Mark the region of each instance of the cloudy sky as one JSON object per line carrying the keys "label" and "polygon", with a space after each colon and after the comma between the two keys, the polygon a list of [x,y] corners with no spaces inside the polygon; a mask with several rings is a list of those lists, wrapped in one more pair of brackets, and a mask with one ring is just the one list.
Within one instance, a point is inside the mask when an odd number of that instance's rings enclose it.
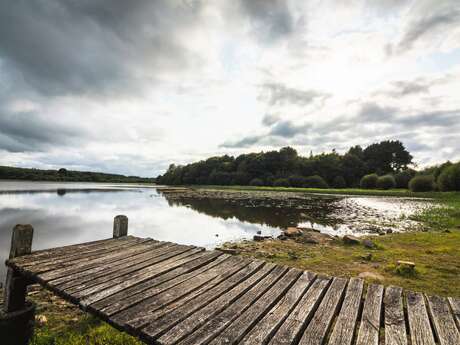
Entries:
{"label": "cloudy sky", "polygon": [[293,0],[33,0],[0,0],[0,164],[29,167],[78,169],[153,176],[164,171],[170,162],[186,163],[214,155],[276,149],[290,144],[303,154],[317,153],[334,149],[340,152],[355,144],[364,145],[386,139],[401,139],[421,166],[460,158],[460,2],[456,0]]}

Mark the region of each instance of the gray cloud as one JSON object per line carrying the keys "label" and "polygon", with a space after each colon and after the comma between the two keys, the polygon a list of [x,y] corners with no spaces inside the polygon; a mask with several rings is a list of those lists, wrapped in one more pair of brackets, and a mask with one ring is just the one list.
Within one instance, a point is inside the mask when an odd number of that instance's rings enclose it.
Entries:
{"label": "gray cloud", "polygon": [[155,79],[157,72],[167,70],[179,71],[187,67],[196,58],[179,43],[183,30],[199,20],[196,6],[187,6],[178,1],[156,0],[142,0],[130,2],[122,0],[87,0],[77,1],[50,0],[46,1],[0,1],[0,59],[4,60],[5,69],[16,69],[31,87],[44,95],[85,94],[92,95],[122,91],[136,93],[140,91],[141,78]]}
{"label": "gray cloud", "polygon": [[402,81],[394,82],[393,85],[395,86],[396,90],[393,94],[394,95],[404,96],[408,95],[424,93],[429,93],[429,92],[431,85],[421,82],[423,81],[417,80],[419,81]]}
{"label": "gray cloud", "polygon": [[0,149],[10,152],[34,152],[46,150],[54,146],[62,146],[71,145],[78,141],[83,140],[86,134],[82,130],[56,123],[34,112],[8,113],[0,108]]}
{"label": "gray cloud", "polygon": [[270,127],[265,135],[255,135],[246,137],[237,141],[224,143],[221,147],[240,148],[246,148],[262,144],[275,144],[280,146],[291,144],[304,146],[309,145],[319,148],[331,148],[340,146],[347,147],[347,143],[356,143],[363,144],[373,141],[390,138],[405,139],[414,151],[426,151],[429,146],[419,142],[424,136],[416,140],[413,138],[422,133],[426,133],[428,128],[434,134],[441,136],[449,132],[460,130],[460,109],[410,113],[398,108],[382,106],[374,102],[364,102],[358,112],[351,116],[344,116],[339,119],[335,119],[320,123],[312,121],[301,124],[295,124],[289,121],[279,121]]}
{"label": "gray cloud", "polygon": [[275,41],[291,33],[294,29],[294,21],[288,6],[287,1],[281,0],[240,0],[240,6],[244,13],[248,15],[251,21],[252,26],[257,35],[265,41]]}
{"label": "gray cloud", "polygon": [[220,147],[227,148],[245,148],[253,146],[261,141],[264,137],[265,136],[249,136],[239,140],[233,141],[224,142],[224,143],[220,145]]}
{"label": "gray cloud", "polygon": [[[452,24],[458,24],[460,21],[460,11],[458,8],[458,2],[455,0],[453,1],[447,2],[447,6],[441,7],[440,12],[439,10],[429,14],[423,13],[421,18],[419,17],[415,18],[409,25],[408,29],[407,29],[397,47],[399,52],[403,52],[411,49],[416,42],[425,36],[440,32],[441,29],[447,30]],[[433,6],[439,6],[436,2]]]}
{"label": "gray cloud", "polygon": [[280,116],[277,114],[266,114],[263,118],[262,120],[262,124],[266,126],[270,126],[280,121]]}
{"label": "gray cloud", "polygon": [[262,90],[261,95],[261,99],[266,99],[269,105],[276,105],[293,104],[303,106],[307,105],[313,102],[318,99],[322,101],[331,95],[321,92],[314,90],[301,90],[294,88],[287,87],[283,84],[279,83],[266,83],[261,86]]}

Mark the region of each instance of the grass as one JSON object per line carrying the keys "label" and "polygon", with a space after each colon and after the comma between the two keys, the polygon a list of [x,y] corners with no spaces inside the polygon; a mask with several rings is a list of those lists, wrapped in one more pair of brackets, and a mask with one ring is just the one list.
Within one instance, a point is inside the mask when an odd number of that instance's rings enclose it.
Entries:
{"label": "grass", "polygon": [[[396,285],[411,290],[446,296],[460,297],[460,249],[460,230],[453,230],[449,232],[423,232],[403,233],[372,237],[372,241],[376,244],[376,249],[368,249],[361,245],[346,245],[340,240],[333,240],[330,244],[318,245],[298,243],[292,240],[284,241],[248,242],[237,245],[242,251],[243,256],[252,257],[332,276],[356,277],[363,272],[370,272],[380,279],[366,278],[370,282],[377,282],[387,285]],[[405,269],[396,265],[397,260],[411,261],[416,264],[415,273],[405,271]]]}
{"label": "grass", "polygon": [[191,185],[190,188],[195,189],[220,190],[249,191],[267,191],[290,192],[299,192],[321,194],[348,195],[379,196],[411,197],[412,198],[436,198],[434,199],[444,198],[443,194],[455,194],[457,193],[435,192],[412,192],[407,189],[392,189],[388,190],[368,189],[351,188],[335,189],[331,188],[327,189],[314,188],[282,187],[256,186],[222,186],[202,185],[204,186]]}
{"label": "grass", "polygon": [[89,344],[94,345],[141,345],[143,343],[128,335],[117,330],[106,323],[81,311],[76,307],[64,301],[50,292],[43,290],[35,285],[33,291],[29,294],[29,298],[37,305],[36,316],[37,320],[45,317],[47,321],[37,321],[36,324],[34,335],[30,343],[32,345],[85,345]]}

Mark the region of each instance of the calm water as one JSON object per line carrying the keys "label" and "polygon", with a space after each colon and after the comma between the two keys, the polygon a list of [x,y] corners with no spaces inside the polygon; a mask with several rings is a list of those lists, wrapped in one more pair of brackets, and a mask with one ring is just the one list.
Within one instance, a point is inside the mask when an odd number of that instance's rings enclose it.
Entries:
{"label": "calm water", "polygon": [[[33,250],[84,242],[111,237],[113,217],[118,214],[126,214],[129,218],[129,233],[133,235],[212,248],[224,242],[251,238],[259,231],[264,235],[278,235],[283,227],[300,225],[314,227],[329,233],[369,232],[360,218],[355,216],[351,209],[369,213],[369,208],[363,204],[368,198],[354,198],[310,196],[295,206],[282,206],[277,202],[267,203],[266,199],[258,204],[256,199],[244,202],[218,199],[186,199],[180,200],[163,195],[155,189],[143,186],[85,183],[57,183],[0,181],[0,258],[3,262],[8,257],[12,227],[18,223],[30,223],[34,228]],[[367,203],[378,203],[374,208],[389,213],[393,208],[400,212],[401,206],[395,206],[394,201],[376,200],[371,199]],[[5,267],[0,265],[0,282],[4,279]],[[399,213],[390,217],[401,217]],[[382,214],[378,214],[379,219],[382,220]]]}

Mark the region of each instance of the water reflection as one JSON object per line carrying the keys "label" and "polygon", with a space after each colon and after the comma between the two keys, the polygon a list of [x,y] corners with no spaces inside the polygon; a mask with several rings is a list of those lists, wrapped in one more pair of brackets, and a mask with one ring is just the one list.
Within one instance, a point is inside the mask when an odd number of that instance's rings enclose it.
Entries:
{"label": "water reflection", "polygon": [[[277,235],[279,230],[268,225],[259,225],[242,222],[234,218],[214,218],[185,207],[171,207],[166,200],[154,190],[141,186],[137,188],[127,188],[123,186],[117,186],[95,185],[44,184],[23,182],[15,182],[13,187],[11,182],[0,182],[0,189],[5,193],[0,193],[0,258],[3,263],[7,258],[10,246],[11,230],[17,223],[28,223],[34,226],[33,250],[84,242],[111,237],[113,217],[118,214],[126,214],[129,218],[129,232],[134,235],[185,244],[191,244],[208,248],[212,248],[226,241],[250,238],[259,231],[266,235]],[[0,282],[4,279],[5,269],[4,265],[0,265]]]}
{"label": "water reflection", "polygon": [[307,221],[326,226],[335,226],[340,223],[340,220],[330,217],[337,209],[336,198],[311,198],[300,205],[288,207],[281,205],[277,205],[275,201],[269,202],[266,199],[263,203],[257,202],[257,199],[251,201],[251,205],[226,199],[198,199],[183,197],[177,198],[177,196],[171,199],[171,195],[165,194],[165,198],[170,206],[184,206],[203,214],[216,218],[226,219],[236,219],[243,222],[268,226],[282,229],[291,226],[296,226],[301,223]]}

